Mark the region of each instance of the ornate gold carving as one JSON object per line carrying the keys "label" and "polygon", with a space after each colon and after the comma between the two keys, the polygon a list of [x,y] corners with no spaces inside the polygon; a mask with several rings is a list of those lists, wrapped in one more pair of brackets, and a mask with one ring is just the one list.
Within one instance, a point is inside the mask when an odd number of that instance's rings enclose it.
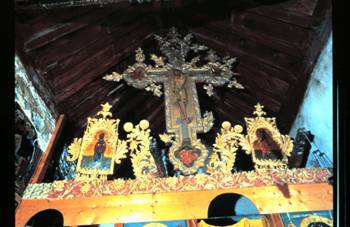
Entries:
{"label": "ornate gold carving", "polygon": [[77,160],[77,159],[79,156],[81,148],[82,139],[80,138],[74,138],[73,142],[72,142],[68,148],[68,152],[72,155],[71,157],[67,157],[66,159],[71,162]]}
{"label": "ornate gold carving", "polygon": [[213,127],[214,123],[214,118],[212,112],[206,111],[203,116],[202,123],[203,121],[203,128],[204,128],[203,132],[205,133],[209,131]]}
{"label": "ornate gold carving", "polygon": [[242,135],[243,127],[239,125],[236,125],[232,128],[230,122],[224,121],[222,124],[221,132],[217,136],[215,142],[213,146],[213,153],[210,159],[208,166],[208,172],[213,173],[217,172],[221,172],[225,174],[230,174],[233,168],[236,156],[236,152],[239,146],[246,141],[246,138]]}
{"label": "ornate gold carving", "polygon": [[237,89],[244,89],[244,86],[238,82],[237,82],[236,78],[234,78],[228,82],[227,87],[231,88],[235,87]]}
{"label": "ornate gold carving", "polygon": [[[141,179],[129,180],[118,179],[110,181],[101,180],[79,181],[55,181],[51,188],[51,192],[44,198],[55,199],[59,199],[75,197],[80,197],[80,198],[92,196],[99,197],[97,196],[112,195],[149,193],[172,192],[179,192],[199,190],[228,189],[247,187],[255,187],[276,185],[276,179],[284,178],[287,184],[306,184],[327,183],[327,180],[331,175],[327,169],[312,168],[302,169],[286,169],[286,171],[282,171],[275,169],[262,169],[258,171],[242,172],[238,172],[231,174],[224,174],[219,172],[209,175],[199,174],[192,176],[183,176],[177,177]],[[90,187],[86,186],[82,192],[81,188],[89,183]],[[89,192],[85,191],[89,188]]]}
{"label": "ornate gold carving", "polygon": [[143,54],[143,50],[140,48],[139,48],[134,52],[136,52],[135,59],[138,63],[143,63],[145,59],[145,55]]}
{"label": "ornate gold carving", "polygon": [[[149,64],[145,64],[145,56],[140,48],[136,51],[136,63],[130,66],[123,72],[122,77],[128,84],[139,89],[145,89],[160,97],[164,91],[165,104],[166,132],[175,134],[177,138],[170,150],[170,153],[181,147],[187,147],[188,149],[182,153],[182,158],[176,160],[180,162],[184,160],[187,164],[174,164],[177,166],[182,166],[181,169],[187,168],[186,165],[200,156],[200,160],[207,159],[203,155],[208,154],[207,149],[191,153],[193,149],[199,149],[199,147],[204,147],[197,138],[197,133],[207,132],[211,127],[213,117],[209,114],[203,118],[201,114],[196,87],[196,83],[203,83],[207,84],[207,94],[212,95],[213,86],[222,86],[229,83],[233,86],[238,87],[238,82],[234,77],[235,73],[232,70],[232,65],[236,60],[236,58],[227,57],[221,58],[217,56],[213,50],[207,51],[208,47],[193,43],[191,34],[182,37],[177,33],[175,28],[171,28],[166,36],[162,37],[155,34],[155,38],[158,42],[162,57],[151,54],[150,59],[155,62],[155,66]],[[197,65],[202,55],[207,55],[206,59],[210,61],[205,64]],[[189,56],[191,50],[196,55],[188,62],[186,60]],[[192,147],[192,143],[197,143],[197,148]],[[165,141],[170,142],[169,138],[163,137]],[[106,80],[112,80],[114,77],[107,77]],[[186,173],[194,172],[191,166],[192,171],[187,170]],[[195,166],[199,166],[198,162]]]}
{"label": "ornate gold carving", "polygon": [[203,85],[204,90],[205,89],[208,96],[212,96],[214,94],[213,89],[213,88],[212,84],[207,84],[209,85]]}
{"label": "ornate gold carving", "polygon": [[150,141],[152,137],[150,135],[149,122],[146,120],[142,120],[139,124],[134,127],[132,123],[128,122],[124,124],[124,130],[128,133],[127,137],[127,141],[129,148],[131,152],[130,154],[132,163],[133,171],[136,177],[137,178],[142,178],[140,179],[156,177],[158,176],[158,171],[153,157],[150,151]]}
{"label": "ornate gold carving", "polygon": [[111,114],[110,110],[112,106],[108,103],[103,104],[100,106],[102,106],[102,110],[97,113],[96,116],[100,115],[104,118],[108,117],[108,116],[112,117],[112,112]]}
{"label": "ornate gold carving", "polygon": [[38,199],[47,198],[52,188],[52,183],[38,183],[36,184],[29,184],[26,188],[23,197],[23,199]]}
{"label": "ornate gold carving", "polygon": [[108,74],[102,78],[109,81],[113,81],[118,82],[122,79],[123,79],[123,74],[120,74],[116,72],[112,72],[111,74]]}
{"label": "ornate gold carving", "polygon": [[166,144],[173,144],[171,143],[175,142],[175,136],[176,135],[172,134],[162,133],[164,134],[159,134],[160,139]]}
{"label": "ornate gold carving", "polygon": [[259,103],[255,106],[256,110],[252,113],[257,116],[254,118],[245,118],[247,126],[247,130],[249,145],[245,143],[243,149],[248,153],[252,153],[252,158],[256,168],[287,168],[288,157],[291,153],[293,148],[293,143],[288,135],[281,135],[276,125],[276,119],[272,118],[264,117],[267,113],[263,111],[263,106]]}
{"label": "ornate gold carving", "polygon": [[148,91],[152,92],[153,94],[154,95],[158,97],[162,97],[160,96],[163,94],[161,90],[162,86],[161,85],[157,85],[154,83],[152,83],[146,87],[145,90]]}
{"label": "ornate gold carving", "polygon": [[151,56],[151,61],[152,59],[155,63],[155,67],[157,68],[162,67],[166,66],[165,65],[164,61],[162,57],[159,57],[154,54],[149,55]]}
{"label": "ornate gold carving", "polygon": [[[169,149],[169,160],[173,163],[175,171],[177,169],[181,171],[184,175],[195,174],[198,170],[199,168],[204,167],[204,163],[209,153],[206,147],[201,143],[200,139],[197,139],[193,141],[191,141],[191,145],[188,148],[183,146],[183,144],[180,140],[178,136],[175,136],[175,141]],[[181,153],[181,151],[186,151],[192,155],[195,155],[195,160],[192,161],[192,165],[186,165],[181,159],[181,157],[177,157],[176,152]],[[196,150],[199,151],[197,155],[195,152]]]}
{"label": "ornate gold carving", "polygon": [[333,221],[331,219],[321,216],[316,215],[312,215],[312,216],[307,217],[301,220],[300,227],[306,227],[311,226],[312,223],[316,223],[318,222],[326,224],[330,226],[331,227],[333,227]]}
{"label": "ornate gold carving", "polygon": [[119,119],[107,119],[107,117],[112,117],[112,113],[110,112],[111,106],[108,102],[102,105],[102,110],[97,113],[96,116],[102,116],[99,118],[88,118],[87,128],[85,130],[83,138],[75,138],[69,147],[68,150],[72,157],[67,157],[67,161],[74,161],[78,159],[76,171],[76,179],[81,180],[94,179],[99,178],[106,179],[108,174],[113,174],[114,167],[114,163],[120,163],[121,159],[126,158],[127,149],[125,141],[119,140],[117,130],[119,123]]}

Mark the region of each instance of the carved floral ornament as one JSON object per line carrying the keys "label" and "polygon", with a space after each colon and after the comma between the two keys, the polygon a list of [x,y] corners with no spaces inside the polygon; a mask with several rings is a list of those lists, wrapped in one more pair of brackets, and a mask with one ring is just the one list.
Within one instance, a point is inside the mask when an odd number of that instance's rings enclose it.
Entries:
{"label": "carved floral ornament", "polygon": [[75,138],[69,147],[68,150],[72,157],[67,157],[68,161],[77,161],[76,176],[76,180],[101,179],[107,179],[107,175],[113,174],[114,167],[114,163],[120,164],[122,159],[127,158],[126,153],[131,149],[131,156],[134,173],[137,178],[149,177],[150,175],[155,176],[155,163],[149,151],[150,130],[148,128],[149,124],[147,120],[143,120],[134,128],[132,124],[128,122],[124,126],[125,131],[130,132],[126,141],[119,139],[118,132],[119,119],[109,119],[106,117],[112,117],[112,113],[110,112],[111,106],[108,102],[102,105],[102,110],[97,113],[96,116],[102,116],[99,118],[88,118],[88,122],[87,127],[82,138]]}
{"label": "carved floral ornament", "polygon": [[192,176],[185,176],[161,178],[139,179],[123,179],[107,180],[94,179],[83,181],[71,181],[73,180],[56,181],[49,183],[29,184],[24,193],[23,199],[63,199],[74,198],[95,197],[113,195],[123,195],[134,194],[155,193],[172,192],[201,191],[219,189],[228,189],[254,187],[269,186],[275,185],[276,179],[281,178],[285,179],[287,184],[297,184],[326,183],[331,175],[328,169],[316,168],[304,168],[302,169],[289,169],[282,171],[276,169],[270,170],[249,171],[243,172],[237,172],[230,174],[217,173],[208,175],[203,174],[199,174]]}
{"label": "carved floral ornament", "polygon": [[[114,167],[114,163],[120,164],[122,159],[127,158],[126,154],[130,150],[133,172],[137,178],[157,178],[159,175],[156,164],[150,150],[150,142],[152,138],[150,135],[149,122],[143,119],[139,125],[133,126],[131,122],[124,123],[124,130],[128,133],[125,141],[118,138],[118,131],[119,119],[109,119],[113,116],[110,111],[111,107],[108,103],[102,105],[102,110],[97,113],[95,118],[88,118],[88,122],[87,127],[82,138],[75,138],[69,148],[69,152],[72,156],[67,158],[70,161],[77,161],[76,175],[78,180],[94,179],[99,178],[106,179],[108,175],[113,174]],[[291,153],[293,146],[292,140],[286,135],[281,135],[276,125],[275,118],[263,117],[267,114],[263,111],[263,106],[258,103],[254,112],[255,118],[245,118],[247,125],[247,134],[243,134],[243,127],[239,125],[231,126],[230,122],[223,122],[221,130],[217,135],[211,156],[207,165],[207,173],[210,174],[220,173],[225,174],[230,174],[234,166],[237,151],[241,147],[247,154],[251,154],[256,169],[262,169],[287,168],[287,158]],[[169,150],[179,147],[178,138],[167,134],[163,134],[159,136],[162,140],[172,144]],[[176,151],[169,152],[169,158],[175,167],[179,163],[175,161],[176,155],[186,155]],[[192,146],[200,152],[206,151],[206,148],[199,142],[194,141]],[[191,166],[191,156],[187,155],[184,164],[189,166],[188,171],[193,170],[190,168],[198,168],[199,164]],[[198,162],[204,165],[204,158]],[[187,151],[180,150],[182,153]]]}
{"label": "carved floral ornament", "polygon": [[247,154],[251,154],[256,169],[287,168],[288,157],[289,157],[293,149],[293,142],[288,135],[281,135],[276,125],[276,119],[272,118],[262,117],[267,114],[262,110],[263,106],[258,103],[255,107],[257,109],[252,113],[257,116],[254,118],[245,118],[247,129],[247,135],[243,134],[243,127],[239,125],[232,127],[229,122],[223,122],[221,132],[217,135],[213,149],[213,154],[211,157],[209,164],[209,170],[213,172],[218,171],[228,173],[230,173],[234,165],[236,152],[240,146]]}

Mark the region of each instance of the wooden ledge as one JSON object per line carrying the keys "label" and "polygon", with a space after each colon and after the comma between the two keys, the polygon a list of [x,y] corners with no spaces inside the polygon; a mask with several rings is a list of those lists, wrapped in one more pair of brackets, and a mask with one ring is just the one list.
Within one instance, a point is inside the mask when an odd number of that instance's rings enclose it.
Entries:
{"label": "wooden ledge", "polygon": [[16,213],[16,227],[23,227],[30,218],[39,212],[48,209],[55,209],[61,212],[64,218],[64,225],[87,225],[105,223],[118,223],[137,222],[154,221],[177,220],[204,219],[208,217],[208,208],[211,201],[217,196],[226,193],[236,193],[245,196],[253,202],[261,214],[281,213],[290,212],[300,212],[326,210],[333,210],[333,187],[327,183],[317,183],[315,184],[309,184],[289,185],[290,198],[284,197],[281,191],[275,186],[268,186],[248,188],[224,189],[205,191],[173,192],[120,195],[112,195],[97,197],[74,198],[58,199],[53,200],[47,199],[23,199]]}

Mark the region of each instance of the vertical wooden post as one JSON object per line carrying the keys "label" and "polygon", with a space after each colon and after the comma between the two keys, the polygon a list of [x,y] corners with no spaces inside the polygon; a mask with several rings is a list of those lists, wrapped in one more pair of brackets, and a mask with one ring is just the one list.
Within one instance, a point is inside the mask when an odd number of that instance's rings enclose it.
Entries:
{"label": "vertical wooden post", "polygon": [[276,213],[277,214],[270,214],[266,216],[268,221],[269,221],[270,227],[284,227],[284,224],[280,214]]}
{"label": "vertical wooden post", "polygon": [[196,220],[187,220],[187,227],[197,227],[198,225]]}
{"label": "vertical wooden post", "polygon": [[34,173],[29,182],[29,183],[33,184],[36,183],[40,183],[43,179],[44,177],[49,164],[55,147],[57,143],[59,137],[62,131],[63,126],[64,124],[64,120],[65,118],[63,114],[61,114],[58,119],[56,125],[55,129],[51,137],[48,145],[45,151],[42,155],[36,168]]}

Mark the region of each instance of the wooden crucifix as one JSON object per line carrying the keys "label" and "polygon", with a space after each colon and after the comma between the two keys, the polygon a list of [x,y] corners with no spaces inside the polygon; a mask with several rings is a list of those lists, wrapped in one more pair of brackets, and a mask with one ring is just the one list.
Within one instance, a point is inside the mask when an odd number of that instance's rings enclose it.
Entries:
{"label": "wooden crucifix", "polygon": [[[153,92],[153,94],[159,97],[162,95],[162,86],[164,91],[166,126],[167,133],[159,136],[165,143],[173,143],[169,150],[169,158],[175,168],[185,175],[194,174],[199,172],[201,168],[203,170],[209,154],[208,150],[200,141],[197,137],[197,133],[205,133],[211,129],[214,120],[211,112],[206,112],[203,117],[201,116],[196,87],[196,83],[207,83],[206,87],[208,96],[212,94],[212,85],[234,87],[243,90],[243,86],[235,80],[231,65],[235,62],[235,58],[226,57],[222,59],[215,55],[214,51],[210,50],[205,46],[191,43],[192,34],[187,35],[182,39],[173,27],[165,37],[155,36],[159,43],[161,52],[165,55],[168,61],[165,63],[163,58],[152,54],[150,59],[155,62],[155,66],[144,64],[145,57],[141,48],[136,50],[136,63],[129,67],[121,74],[114,72],[104,77],[105,80],[116,81],[123,79],[131,86]],[[196,65],[199,60],[200,56],[195,57],[188,63],[185,59],[189,51],[196,53],[207,51],[206,56],[207,63],[201,66]],[[171,136],[175,137],[174,141]]]}

